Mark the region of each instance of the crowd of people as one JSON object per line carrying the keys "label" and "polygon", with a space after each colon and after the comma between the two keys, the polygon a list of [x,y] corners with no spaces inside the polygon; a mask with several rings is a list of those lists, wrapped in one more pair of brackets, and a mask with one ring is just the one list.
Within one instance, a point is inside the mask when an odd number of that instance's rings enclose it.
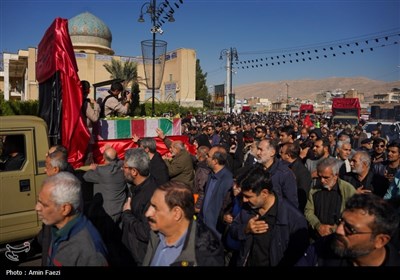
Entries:
{"label": "crowd of people", "polygon": [[[90,154],[86,160],[92,163],[86,173],[80,174],[68,164],[68,151],[61,145],[52,146],[46,155],[45,170],[48,177],[44,182],[35,208],[43,223],[43,227],[31,247],[42,251],[42,266],[284,266],[400,266],[400,145],[399,134],[384,135],[378,124],[369,137],[363,132],[361,125],[355,127],[345,124],[329,124],[328,120],[319,117],[313,122],[271,114],[227,114],[222,115],[189,115],[182,119],[182,132],[196,148],[196,155],[191,154],[182,141],[172,141],[159,127],[155,132],[169,149],[169,154],[161,155],[157,152],[155,138],[132,136],[138,147],[126,150],[123,159],[118,158],[116,150],[109,145],[103,152],[104,165],[93,164]],[[99,117],[110,115],[112,111],[126,113],[131,99],[129,93],[124,101],[118,101],[117,97],[124,89],[118,84],[112,85],[108,95],[101,106],[86,97],[91,86],[83,82],[84,113],[88,123],[97,121]],[[93,184],[93,197],[88,201],[82,198],[88,184]]]}
{"label": "crowd of people", "polygon": [[113,266],[385,266],[400,266],[400,235],[399,230],[400,210],[400,141],[383,136],[378,126],[369,139],[359,127],[351,127],[344,124],[329,126],[324,119],[319,120],[319,127],[303,125],[302,120],[271,115],[248,115],[192,116],[182,119],[182,132],[197,149],[196,155],[191,155],[182,141],[171,141],[160,128],[155,131],[171,152],[163,157],[157,152],[154,138],[131,136],[139,148],[125,150],[124,160],[119,159],[115,150],[109,146],[104,151],[105,165],[92,164],[89,170],[80,178],[83,186],[89,182],[94,183],[94,197],[90,203],[84,204],[80,198],[79,183],[67,161],[67,151],[59,146],[50,148],[46,161],[46,172],[49,177],[44,183],[36,208],[44,224],[36,245],[43,253],[43,265],[58,266],[108,265]]}

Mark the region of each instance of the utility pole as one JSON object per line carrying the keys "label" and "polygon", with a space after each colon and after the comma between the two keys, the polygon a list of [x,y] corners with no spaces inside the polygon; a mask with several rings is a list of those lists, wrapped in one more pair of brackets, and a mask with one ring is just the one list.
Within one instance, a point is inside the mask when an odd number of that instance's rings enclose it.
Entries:
{"label": "utility pole", "polygon": [[227,79],[226,86],[227,86],[226,91],[224,98],[224,102],[225,104],[224,109],[227,114],[228,110],[231,114],[234,104],[232,104],[235,100],[234,96],[232,82],[233,65],[233,61],[234,57],[237,61],[238,59],[238,54],[236,48],[230,48],[229,50],[224,48],[221,52],[220,56],[220,60],[222,60],[222,55],[226,55],[226,59]]}
{"label": "utility pole", "polygon": [[287,101],[286,110],[288,113],[290,109],[289,108],[289,85],[290,84],[286,83],[287,91],[287,96],[286,103]]}

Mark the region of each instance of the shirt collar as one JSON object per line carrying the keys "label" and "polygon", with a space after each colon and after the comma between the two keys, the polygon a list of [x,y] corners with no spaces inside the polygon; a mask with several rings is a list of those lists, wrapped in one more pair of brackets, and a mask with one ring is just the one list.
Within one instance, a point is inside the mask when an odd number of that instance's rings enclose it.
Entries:
{"label": "shirt collar", "polygon": [[181,246],[183,246],[184,242],[185,239],[187,234],[187,229],[182,236],[173,244],[171,245],[167,245],[165,241],[165,237],[162,233],[158,232],[158,235],[160,239],[160,243],[161,243],[163,248],[170,247],[170,248],[174,247],[177,248]]}
{"label": "shirt collar", "polygon": [[53,237],[54,235],[56,239],[61,238],[68,235],[71,230],[78,221],[79,219],[77,218],[81,216],[81,214],[78,215],[75,215],[65,226],[60,229],[59,229],[53,225],[52,230]]}

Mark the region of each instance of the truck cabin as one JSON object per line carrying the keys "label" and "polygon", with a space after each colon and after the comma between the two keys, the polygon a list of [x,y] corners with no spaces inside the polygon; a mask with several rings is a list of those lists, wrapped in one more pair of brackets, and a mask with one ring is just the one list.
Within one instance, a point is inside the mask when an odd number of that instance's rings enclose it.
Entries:
{"label": "truck cabin", "polygon": [[299,117],[304,119],[305,115],[309,114],[310,116],[313,115],[314,115],[315,111],[314,113],[314,108],[312,104],[301,104],[300,106],[299,113]]}

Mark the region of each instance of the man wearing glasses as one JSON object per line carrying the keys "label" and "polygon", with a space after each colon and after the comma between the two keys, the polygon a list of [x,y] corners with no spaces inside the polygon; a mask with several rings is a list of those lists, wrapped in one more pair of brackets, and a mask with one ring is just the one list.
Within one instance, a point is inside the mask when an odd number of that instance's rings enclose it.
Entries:
{"label": "man wearing glasses", "polygon": [[370,194],[356,194],[347,201],[346,206],[337,224],[336,232],[313,243],[306,251],[303,257],[298,261],[297,266],[346,266],[350,267],[355,266],[400,266],[400,259],[399,248],[396,248],[391,240],[399,226],[399,216],[390,204],[377,196]]}
{"label": "man wearing glasses", "polygon": [[267,131],[265,126],[262,126],[260,125],[256,127],[255,132],[255,139],[258,141],[260,141],[266,138]]}
{"label": "man wearing glasses", "polygon": [[375,164],[386,161],[387,160],[386,147],[386,140],[382,138],[375,138],[373,142],[373,152],[371,156],[372,162],[374,164]]}
{"label": "man wearing glasses", "polygon": [[207,127],[207,133],[211,146],[215,146],[219,144],[220,142],[220,137],[216,131],[214,126],[210,125],[208,126]]}

